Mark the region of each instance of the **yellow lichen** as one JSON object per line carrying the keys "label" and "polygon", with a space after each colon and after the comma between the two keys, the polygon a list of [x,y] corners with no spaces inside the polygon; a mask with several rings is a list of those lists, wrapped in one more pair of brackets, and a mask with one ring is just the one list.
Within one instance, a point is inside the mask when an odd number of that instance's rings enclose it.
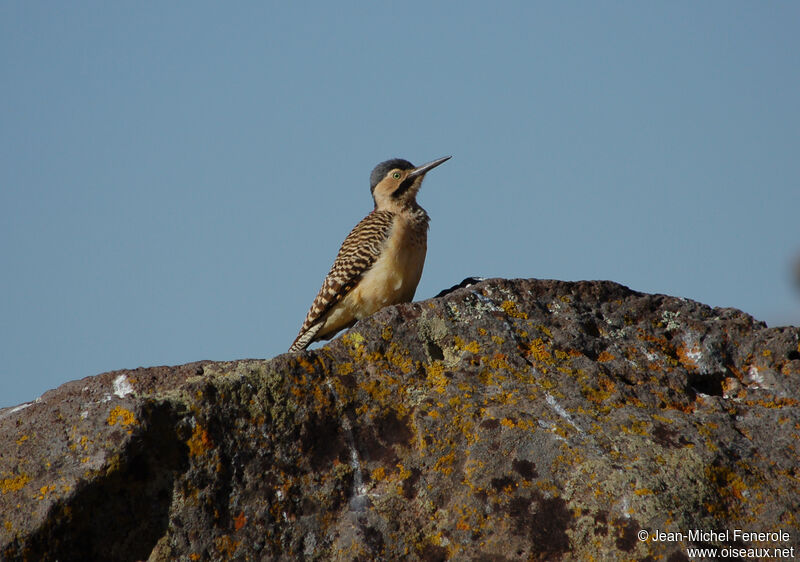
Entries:
{"label": "yellow lichen", "polygon": [[339,375],[345,375],[353,373],[354,369],[353,368],[353,364],[349,362],[342,363],[338,363],[336,368]]}
{"label": "yellow lichen", "polygon": [[54,485],[45,485],[40,488],[39,493],[39,494],[36,499],[39,500],[43,500],[47,495],[49,493],[54,490],[55,490],[56,486]]}
{"label": "yellow lichen", "polygon": [[0,479],[0,491],[3,494],[10,492],[21,490],[30,480],[29,476],[25,474],[22,474],[17,476]]}
{"label": "yellow lichen", "polygon": [[451,474],[453,470],[453,465],[455,458],[455,452],[452,452],[439,458],[434,465],[433,469],[447,475]]}
{"label": "yellow lichen", "polygon": [[509,316],[514,317],[512,318],[526,319],[528,318],[527,314],[518,310],[515,303],[509,300],[501,302],[500,306],[505,312]]}
{"label": "yellow lichen", "polygon": [[427,375],[426,380],[439,394],[443,394],[446,390],[448,380],[444,373],[444,365],[439,361],[435,361],[425,367]]}
{"label": "yellow lichen", "polygon": [[553,364],[553,359],[551,354],[546,347],[546,345],[541,338],[533,339],[528,346],[528,350],[531,357],[536,360],[548,364]]}
{"label": "yellow lichen", "polygon": [[359,333],[351,331],[342,336],[341,340],[345,345],[349,347],[348,351],[351,357],[355,359],[361,359],[364,354],[364,345],[365,338]]}
{"label": "yellow lichen", "polygon": [[555,356],[557,360],[562,361],[566,360],[571,356],[566,352],[558,349],[554,351]]}
{"label": "yellow lichen", "polygon": [[461,338],[455,335],[454,342],[454,347],[461,350],[470,352],[476,354],[480,353],[480,346],[477,341],[473,340],[472,342],[467,343]]}
{"label": "yellow lichen", "polygon": [[[410,358],[407,350],[403,349],[395,343],[392,343],[384,356],[387,362],[399,368],[405,374],[410,374],[415,368],[415,362]],[[375,362],[382,359],[378,353],[378,356],[374,358]]]}
{"label": "yellow lichen", "polygon": [[357,332],[352,332],[352,331],[342,336],[342,339],[344,343],[355,345],[363,344],[365,339],[362,335]]}
{"label": "yellow lichen", "polygon": [[643,421],[631,418],[629,421],[631,425],[620,425],[619,427],[622,432],[635,435],[648,436],[650,433],[648,423]]}

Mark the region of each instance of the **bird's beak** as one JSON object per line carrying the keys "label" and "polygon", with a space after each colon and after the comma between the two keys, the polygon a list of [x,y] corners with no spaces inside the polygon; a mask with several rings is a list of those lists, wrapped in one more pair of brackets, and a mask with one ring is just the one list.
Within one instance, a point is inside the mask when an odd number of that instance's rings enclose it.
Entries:
{"label": "bird's beak", "polygon": [[446,156],[430,162],[421,166],[417,167],[411,171],[407,177],[407,179],[422,176],[432,169],[438,166],[451,158],[453,156]]}

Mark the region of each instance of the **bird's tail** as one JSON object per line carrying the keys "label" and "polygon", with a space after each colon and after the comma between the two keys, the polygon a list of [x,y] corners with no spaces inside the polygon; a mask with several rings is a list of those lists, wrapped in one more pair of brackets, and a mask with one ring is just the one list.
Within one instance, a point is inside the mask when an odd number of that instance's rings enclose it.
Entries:
{"label": "bird's tail", "polygon": [[307,330],[300,332],[288,350],[288,352],[297,352],[306,349],[314,339],[317,333],[321,329],[323,322],[318,322]]}

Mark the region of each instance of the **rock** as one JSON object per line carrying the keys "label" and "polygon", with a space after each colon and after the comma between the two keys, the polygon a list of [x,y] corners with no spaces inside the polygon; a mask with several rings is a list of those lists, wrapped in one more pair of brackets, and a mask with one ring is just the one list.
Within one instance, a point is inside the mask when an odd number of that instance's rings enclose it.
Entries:
{"label": "rock", "polygon": [[119,371],[68,383],[28,404],[0,411],[0,556],[4,560],[255,560],[304,558],[314,560],[602,560],[635,559],[687,560],[689,547],[791,549],[800,554],[800,328],[769,328],[737,310],[712,308],[686,299],[638,293],[614,283],[491,279],[464,286],[435,299],[385,308],[322,348],[273,358]]}

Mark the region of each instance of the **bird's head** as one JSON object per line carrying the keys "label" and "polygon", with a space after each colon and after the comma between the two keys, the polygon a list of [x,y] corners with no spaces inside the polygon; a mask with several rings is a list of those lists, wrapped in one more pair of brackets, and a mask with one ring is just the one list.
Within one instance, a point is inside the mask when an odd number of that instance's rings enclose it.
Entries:
{"label": "bird's head", "polygon": [[393,159],[382,162],[373,169],[370,178],[371,189],[376,209],[383,209],[398,206],[402,207],[414,202],[424,177],[427,172],[451,158],[451,156],[447,156],[417,167],[403,159]]}

